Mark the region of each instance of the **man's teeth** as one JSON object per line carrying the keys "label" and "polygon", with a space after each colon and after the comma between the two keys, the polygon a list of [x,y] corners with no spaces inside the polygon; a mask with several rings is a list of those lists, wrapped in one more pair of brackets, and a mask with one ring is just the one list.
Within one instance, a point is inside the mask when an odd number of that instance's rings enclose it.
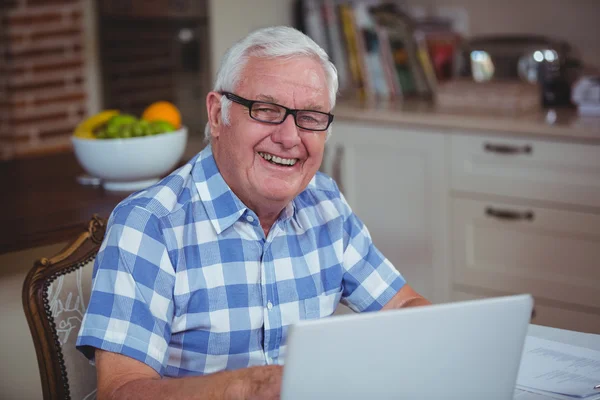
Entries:
{"label": "man's teeth", "polygon": [[259,155],[266,160],[277,164],[289,166],[293,166],[297,161],[297,159],[289,159],[283,158],[267,153],[262,152],[258,152]]}

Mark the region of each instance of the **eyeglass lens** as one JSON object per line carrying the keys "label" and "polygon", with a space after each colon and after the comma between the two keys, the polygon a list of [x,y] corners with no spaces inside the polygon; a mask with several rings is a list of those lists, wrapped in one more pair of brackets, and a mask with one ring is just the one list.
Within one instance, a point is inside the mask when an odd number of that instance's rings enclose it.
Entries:
{"label": "eyeglass lens", "polygon": [[[286,115],[286,110],[282,107],[272,104],[257,102],[252,105],[251,112],[252,118],[263,122],[274,123],[278,123],[282,122]],[[329,116],[326,114],[313,111],[297,111],[295,118],[298,126],[305,129],[314,130],[321,130],[327,128],[329,121]]]}

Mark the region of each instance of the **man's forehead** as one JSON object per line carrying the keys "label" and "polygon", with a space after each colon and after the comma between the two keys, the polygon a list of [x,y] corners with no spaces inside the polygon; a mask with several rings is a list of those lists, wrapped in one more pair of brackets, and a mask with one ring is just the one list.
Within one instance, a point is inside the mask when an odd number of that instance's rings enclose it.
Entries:
{"label": "man's forehead", "polygon": [[327,108],[329,103],[328,88],[325,72],[320,62],[312,57],[304,56],[269,58],[262,58],[254,56],[250,58],[242,73],[237,87],[242,90],[248,99],[280,104],[292,108],[320,110]]}
{"label": "man's forehead", "polygon": [[288,81],[295,84],[301,83],[307,87],[320,88],[325,84],[326,78],[326,74],[324,69],[320,62],[309,56],[295,56],[297,57],[285,58],[281,57],[275,58],[265,58],[251,57],[243,69],[241,76],[242,80],[248,80],[263,77],[267,79],[276,79],[282,81]]}

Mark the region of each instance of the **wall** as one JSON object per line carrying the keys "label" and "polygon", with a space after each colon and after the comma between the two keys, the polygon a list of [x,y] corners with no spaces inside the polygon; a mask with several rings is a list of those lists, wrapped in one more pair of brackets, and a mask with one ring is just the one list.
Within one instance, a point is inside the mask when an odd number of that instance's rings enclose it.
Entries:
{"label": "wall", "polygon": [[42,396],[40,379],[35,351],[27,322],[23,310],[21,296],[23,283],[26,275],[37,259],[51,256],[57,253],[64,247],[65,243],[53,245],[0,255],[0,319],[2,326],[0,330],[0,400],[40,400]]}
{"label": "wall", "polygon": [[1,106],[4,117],[0,129],[0,159],[70,148],[69,138],[78,121],[87,113],[87,103],[85,82],[84,39],[82,0],[54,0],[50,5],[44,0],[14,0],[9,2],[0,22],[3,27],[5,50],[0,54],[5,68],[5,89]]}
{"label": "wall", "polygon": [[398,3],[430,9],[437,7],[455,7],[464,8],[468,14],[469,35],[499,34],[497,33],[511,34],[534,33],[565,40],[581,52],[582,58],[586,64],[600,68],[600,25],[597,20],[600,15],[600,1],[594,0],[512,0],[492,1],[470,0],[402,0]]}
{"label": "wall", "polygon": [[294,0],[254,0],[250,1],[232,0],[209,0],[209,18],[211,42],[211,66],[213,81],[222,56],[231,45],[253,30],[263,27],[275,25],[293,25],[293,9]]}
{"label": "wall", "polygon": [[94,115],[102,109],[102,78],[100,72],[100,67],[97,31],[98,33],[97,20],[97,15],[96,0],[81,0],[83,4],[84,44],[85,76],[85,85],[87,96],[87,109],[88,115]]}

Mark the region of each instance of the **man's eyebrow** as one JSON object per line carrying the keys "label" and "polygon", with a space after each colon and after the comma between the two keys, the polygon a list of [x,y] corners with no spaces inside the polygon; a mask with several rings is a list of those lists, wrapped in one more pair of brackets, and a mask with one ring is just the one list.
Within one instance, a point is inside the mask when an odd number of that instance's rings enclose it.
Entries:
{"label": "man's eyebrow", "polygon": [[265,95],[261,94],[257,96],[257,100],[278,104],[276,99],[273,97],[269,95]]}
{"label": "man's eyebrow", "polygon": [[[265,95],[261,94],[257,96],[257,100],[271,103],[280,104],[275,98],[269,95]],[[315,103],[311,103],[304,108],[301,109],[303,110],[309,110],[320,111],[324,108],[323,107]]]}
{"label": "man's eyebrow", "polygon": [[305,108],[303,109],[307,110],[322,111],[323,107],[317,104],[311,103]]}

